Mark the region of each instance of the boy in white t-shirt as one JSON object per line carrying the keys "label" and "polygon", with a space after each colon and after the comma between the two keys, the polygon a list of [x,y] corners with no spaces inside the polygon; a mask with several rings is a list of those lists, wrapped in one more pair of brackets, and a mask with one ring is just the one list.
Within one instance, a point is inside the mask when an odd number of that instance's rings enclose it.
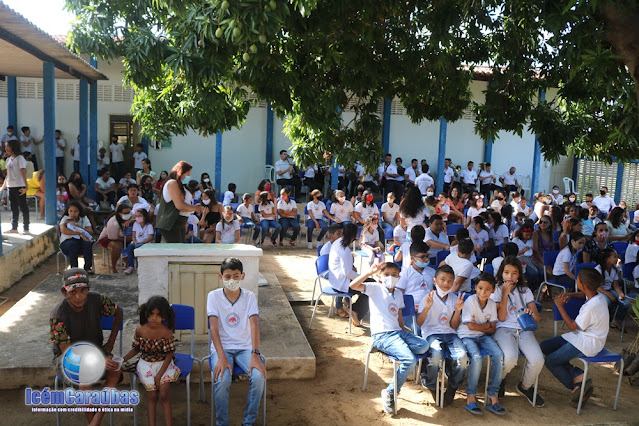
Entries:
{"label": "boy in white t-shirt", "polygon": [[464,408],[474,414],[481,414],[482,412],[476,402],[477,387],[482,368],[483,357],[481,350],[486,351],[491,359],[491,368],[489,374],[489,381],[486,398],[490,398],[491,403],[486,407],[488,411],[501,416],[507,412],[499,403],[498,393],[503,373],[503,353],[492,336],[495,332],[498,319],[496,304],[490,297],[495,289],[496,282],[494,276],[490,274],[484,273],[479,276],[475,294],[470,296],[465,300],[462,315],[461,324],[458,329],[458,334],[466,348],[469,360],[469,364],[466,390],[467,396],[467,404]]}
{"label": "boy in white t-shirt", "polygon": [[322,245],[319,255],[321,256],[330,254],[330,250],[334,242],[338,239],[342,237],[343,233],[344,225],[341,223],[334,223],[328,227],[327,238],[328,236],[329,241]]}
{"label": "boy in white t-shirt", "polygon": [[449,384],[444,396],[444,403],[448,405],[453,402],[457,388],[462,385],[467,365],[467,355],[463,343],[455,331],[459,324],[464,303],[462,292],[458,296],[450,295],[455,277],[453,269],[448,264],[438,268],[435,274],[435,290],[429,292],[419,306],[420,311],[417,317],[417,323],[422,329],[422,337],[426,339],[430,352],[427,363],[422,364],[421,378],[422,386],[429,389],[434,399],[436,400],[436,384],[441,360],[446,358],[446,348],[450,354],[449,357],[452,361],[453,365],[452,369],[447,369]]}
{"label": "boy in white t-shirt", "polygon": [[[412,262],[410,253],[411,241],[407,240],[395,253],[394,258],[394,262],[402,262],[401,269],[402,275],[410,266]],[[415,226],[411,232],[411,237],[413,241],[424,241],[425,231],[422,226]],[[432,254],[432,251],[429,246],[429,250]]]}
{"label": "boy in white t-shirt", "polygon": [[[372,341],[372,346],[386,354],[401,361],[397,371],[397,384],[391,382],[388,387],[381,392],[383,410],[388,413],[395,413],[395,385],[399,393],[410,372],[414,370],[417,363],[416,355],[423,355],[428,349],[427,341],[405,330],[401,313],[404,306],[403,293],[395,287],[399,280],[399,267],[392,262],[373,265],[370,271],[365,274],[361,275],[350,284],[350,288],[367,295],[369,299],[370,315],[370,326]],[[379,272],[376,282],[364,282]]]}
{"label": "boy in white t-shirt", "polygon": [[260,338],[257,300],[255,294],[248,290],[240,288],[245,276],[241,261],[236,258],[227,258],[222,262],[220,276],[224,286],[210,292],[207,299],[207,312],[211,336],[210,352],[211,378],[214,382],[215,391],[214,393],[217,424],[229,424],[229,397],[233,368],[236,364],[249,375],[249,387],[248,398],[242,424],[256,424],[261,399],[265,384],[266,371],[259,352]]}
{"label": "boy in white t-shirt", "polygon": [[[411,259],[410,266],[401,272],[400,279],[396,286],[407,295],[412,296],[417,311],[420,303],[433,288],[433,283],[435,270],[429,267],[429,246],[422,241],[415,241],[410,246],[410,257]],[[403,321],[408,327],[416,331],[414,326],[412,317],[407,317]]]}
{"label": "boy in white t-shirt", "polygon": [[[571,406],[577,407],[582,386],[583,390],[582,407],[593,393],[592,379],[582,383],[583,371],[569,363],[572,359],[582,357],[595,357],[604,347],[609,330],[608,315],[608,306],[604,295],[597,291],[602,282],[602,275],[593,268],[585,267],[578,272],[577,281],[578,293],[561,294],[555,297],[554,302],[566,326],[571,332],[542,341],[540,345],[542,351],[546,357],[545,365],[552,374],[567,388],[571,391]],[[571,298],[585,298],[586,302],[581,306],[578,316],[573,320],[567,313],[564,306]]]}
{"label": "boy in white t-shirt", "polygon": [[142,162],[143,160],[148,158],[147,154],[143,151],[143,144],[139,143],[136,146],[136,150],[133,154],[134,164],[134,174],[138,175],[137,174],[138,171],[142,170]]}
{"label": "boy in white t-shirt", "polygon": [[462,239],[457,246],[457,253],[452,253],[447,256],[442,263],[451,267],[455,274],[454,284],[451,291],[458,292],[471,292],[471,277],[473,273],[474,267],[472,263],[469,259],[473,251],[473,242],[469,239]]}
{"label": "boy in white t-shirt", "polygon": [[254,245],[256,245],[262,227],[255,225],[260,221],[256,218],[254,206],[252,205],[253,197],[250,193],[245,193],[242,198],[244,202],[238,206],[236,210],[236,214],[241,218],[241,225],[249,229],[253,229],[253,236],[252,240]]}
{"label": "boy in white t-shirt", "polygon": [[519,250],[517,244],[512,242],[508,242],[503,246],[501,255],[492,260],[491,264],[492,264],[494,271],[494,276],[496,276],[503,261],[506,257],[511,256],[517,257]]}
{"label": "boy in white t-shirt", "polygon": [[235,193],[236,189],[236,184],[232,183],[229,183],[227,187],[228,190],[224,193],[223,203],[223,207],[229,205],[235,201],[236,197]]}

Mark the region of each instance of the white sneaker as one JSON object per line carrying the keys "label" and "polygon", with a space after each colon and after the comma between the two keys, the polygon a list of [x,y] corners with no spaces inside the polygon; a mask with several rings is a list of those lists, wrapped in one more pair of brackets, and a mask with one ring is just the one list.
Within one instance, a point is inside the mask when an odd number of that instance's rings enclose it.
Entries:
{"label": "white sneaker", "polygon": [[125,269],[124,274],[129,275],[134,271],[134,268],[133,267],[129,267]]}
{"label": "white sneaker", "polygon": [[312,242],[308,242],[307,245],[307,249],[313,249],[313,245]]}

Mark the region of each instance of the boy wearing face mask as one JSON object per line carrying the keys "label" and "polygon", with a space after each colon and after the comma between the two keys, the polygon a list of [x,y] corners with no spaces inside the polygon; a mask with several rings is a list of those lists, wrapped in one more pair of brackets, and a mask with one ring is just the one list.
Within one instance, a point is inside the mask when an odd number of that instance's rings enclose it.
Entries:
{"label": "boy wearing face mask", "polygon": [[453,402],[457,388],[462,385],[467,367],[467,356],[465,346],[455,331],[459,325],[464,301],[462,292],[458,296],[450,295],[455,279],[455,274],[452,268],[446,264],[438,268],[435,274],[435,290],[430,292],[419,304],[419,313],[417,317],[417,323],[422,329],[422,337],[426,339],[431,355],[426,363],[422,364],[421,378],[422,386],[430,390],[434,400],[437,401],[436,394],[436,383],[441,360],[446,358],[446,350],[450,351],[450,357],[453,362],[453,370],[448,370],[449,384],[444,396],[444,403],[448,405]]}
{"label": "boy wearing face mask", "polygon": [[217,420],[218,424],[229,424],[229,394],[233,368],[236,364],[249,374],[249,385],[248,400],[241,424],[255,424],[265,383],[266,373],[265,367],[260,358],[260,339],[257,300],[254,293],[240,287],[245,276],[241,261],[236,258],[227,258],[222,262],[220,276],[224,286],[210,292],[207,299],[207,312],[211,337],[209,362],[213,366],[212,375]]}
{"label": "boy wearing face mask", "polygon": [[[433,289],[433,282],[435,274],[435,270],[429,267],[429,262],[430,258],[428,245],[422,241],[416,241],[410,245],[410,266],[401,272],[400,278],[396,286],[397,289],[401,290],[404,294],[412,296],[416,306],[426,297],[427,293]],[[405,321],[406,325],[412,328],[412,317],[410,324],[406,322],[407,318]]]}
{"label": "boy wearing face mask", "polygon": [[563,195],[561,195],[559,191],[559,187],[556,185],[552,187],[552,192],[549,196],[553,204],[559,205],[563,204],[564,200]]}
{"label": "boy wearing face mask", "polygon": [[[416,355],[424,354],[429,349],[425,340],[405,330],[401,313],[404,306],[403,294],[396,286],[399,280],[400,271],[398,266],[390,262],[374,265],[370,271],[351,282],[350,286],[353,290],[360,291],[369,297],[371,334],[373,341],[373,346],[388,355],[401,361],[397,371],[397,392],[399,393],[410,372],[414,370],[417,363]],[[394,390],[395,386],[392,381],[387,388],[381,391],[382,405],[385,412],[392,414],[395,410],[395,397]],[[377,283],[365,282],[379,272]]]}

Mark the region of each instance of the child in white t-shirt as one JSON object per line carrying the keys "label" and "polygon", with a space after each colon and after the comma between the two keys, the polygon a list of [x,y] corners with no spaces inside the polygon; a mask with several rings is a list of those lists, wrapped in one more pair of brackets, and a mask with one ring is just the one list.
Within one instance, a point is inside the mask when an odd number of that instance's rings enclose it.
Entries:
{"label": "child in white t-shirt", "polygon": [[569,288],[574,288],[575,282],[575,277],[574,273],[577,260],[577,252],[584,249],[585,241],[585,236],[579,232],[574,232],[570,234],[570,240],[567,246],[562,250],[559,253],[554,264],[552,273],[553,273],[555,281]]}
{"label": "child in white t-shirt", "polygon": [[384,258],[384,248],[383,243],[379,241],[378,224],[379,220],[377,216],[372,216],[367,218],[360,235],[360,244],[361,248],[370,258],[370,262],[371,266],[375,262],[381,262]]}
{"label": "child in white t-shirt", "polygon": [[[608,307],[605,294],[598,293],[602,278],[601,274],[592,268],[585,267],[580,270],[577,279],[578,293],[559,294],[554,300],[556,306],[566,326],[571,332],[545,340],[541,344],[541,349],[546,356],[545,364],[548,369],[565,387],[571,391],[571,405],[576,408],[583,388],[583,394],[582,407],[593,393],[593,387],[591,379],[583,383],[583,371],[571,364],[571,360],[575,358],[596,356],[604,347],[609,330],[608,317]],[[581,307],[578,315],[574,320],[568,315],[564,306],[571,298],[587,299]]]}
{"label": "child in white t-shirt", "polygon": [[486,211],[486,208],[484,206],[484,200],[483,195],[475,195],[475,198],[470,199],[470,205],[466,214],[466,227],[470,224],[472,219],[477,216],[481,213]]}
{"label": "child in white t-shirt", "polygon": [[336,190],[334,194],[335,200],[332,204],[330,208],[330,214],[334,222],[340,223],[344,225],[351,222],[351,215],[354,209],[352,203],[346,199],[345,193],[341,190]]}
{"label": "child in white t-shirt", "polygon": [[261,226],[255,225],[260,221],[256,218],[254,206],[252,205],[253,197],[250,193],[245,193],[242,198],[244,202],[238,206],[236,210],[236,214],[241,218],[241,225],[249,229],[253,229],[253,236],[252,241],[255,246],[261,230]]}
{"label": "child in white t-shirt", "polygon": [[335,241],[343,236],[343,232],[344,226],[340,223],[334,223],[328,227],[327,237],[329,241],[322,245],[319,255],[321,256],[330,254],[330,250],[332,245]]}
{"label": "child in white t-shirt", "polygon": [[616,313],[611,326],[621,331],[623,322],[630,307],[630,302],[622,289],[623,276],[620,270],[616,267],[619,257],[614,249],[604,249],[601,254],[600,259],[600,264],[595,268],[603,277],[601,284],[598,291],[604,295],[611,313]]}
{"label": "child in white t-shirt", "polygon": [[143,160],[148,158],[147,154],[143,152],[143,146],[140,142],[136,146],[136,150],[133,154],[134,164],[134,173],[137,174],[137,172],[143,168],[142,166],[142,162]]}
{"label": "child in white t-shirt", "polygon": [[307,249],[313,249],[312,239],[313,229],[319,229],[320,231],[317,240],[317,245],[319,245],[328,230],[328,225],[324,219],[329,217],[330,214],[327,211],[326,206],[322,200],[321,202],[322,192],[316,189],[309,194],[309,202],[306,207],[309,219],[306,221],[307,235]]}
{"label": "child in white t-shirt", "polygon": [[395,203],[396,198],[394,192],[389,192],[387,195],[387,202],[381,205],[381,211],[381,224],[383,229],[392,228],[399,225],[399,205]]}
{"label": "child in white t-shirt", "polygon": [[[412,261],[410,253],[411,241],[407,240],[404,244],[402,244],[398,250],[396,250],[394,257],[394,262],[402,262],[401,269],[402,275],[410,266]],[[415,241],[424,241],[425,235],[425,229],[421,226],[415,226],[411,232],[411,238]]]}
{"label": "child in white t-shirt", "polygon": [[139,209],[135,211],[135,222],[132,228],[132,240],[127,247],[127,260],[128,266],[124,273],[128,275],[132,273],[134,270],[136,262],[135,261],[134,250],[145,244],[152,242],[155,234],[148,210],[143,209]]}
{"label": "child in white t-shirt", "polygon": [[[400,279],[396,286],[406,294],[412,296],[416,312],[419,308],[419,304],[433,288],[434,280],[435,270],[429,267],[429,248],[427,244],[422,241],[416,241],[411,243],[410,248],[410,266],[405,270],[401,272]],[[405,325],[412,329],[415,333],[419,333],[419,329],[414,326],[414,318],[407,316],[404,320]]]}
{"label": "child in white t-shirt", "polygon": [[[409,332],[405,331],[402,316],[404,305],[403,293],[395,287],[399,280],[399,267],[392,262],[374,265],[371,270],[351,282],[350,288],[367,295],[369,299],[370,315],[370,327],[373,347],[390,356],[401,360],[397,373],[397,384],[391,382],[388,387],[381,392],[383,410],[388,413],[393,413],[395,409],[395,385],[399,393],[410,372],[414,370],[417,363],[416,355],[424,354],[428,349],[427,341]],[[379,273],[376,278],[377,282],[364,282]]]}
{"label": "child in white t-shirt", "polygon": [[488,243],[490,239],[489,235],[484,226],[484,219],[480,216],[475,216],[471,222],[471,226],[468,226],[469,236],[473,244],[475,253],[479,255],[488,247]]}
{"label": "child in white t-shirt", "polygon": [[258,247],[262,246],[270,228],[274,229],[273,233],[270,238],[272,244],[275,248],[279,247],[278,242],[278,237],[282,228],[280,224],[277,220],[277,216],[276,207],[273,201],[269,200],[269,193],[266,191],[261,191],[259,199],[259,203],[260,225],[262,229],[261,242]]}
{"label": "child in white t-shirt", "polygon": [[485,409],[495,414],[502,415],[507,412],[499,403],[498,393],[503,371],[503,353],[492,336],[495,332],[498,319],[496,304],[490,297],[493,293],[496,285],[493,275],[485,273],[479,276],[475,294],[470,296],[465,300],[460,325],[457,332],[466,348],[469,360],[467,383],[467,404],[464,408],[474,414],[481,414],[482,412],[476,402],[477,387],[482,368],[483,357],[481,350],[486,351],[491,358],[491,368],[489,374],[489,381],[486,398],[490,398],[491,402]]}
{"label": "child in white t-shirt", "polygon": [[519,249],[517,244],[513,242],[508,243],[504,244],[501,255],[493,259],[491,263],[493,267],[494,272],[494,276],[496,277],[502,262],[506,257],[511,256],[517,257]]}
{"label": "child in white t-shirt", "polygon": [[458,292],[471,292],[471,277],[473,273],[474,267],[472,263],[469,259],[473,251],[473,244],[471,240],[467,239],[462,239],[457,246],[457,253],[452,253],[447,256],[442,263],[443,264],[451,266],[455,274],[455,280],[451,291]]}
{"label": "child in white t-shirt", "polygon": [[394,228],[393,233],[393,246],[401,246],[405,241],[406,243],[407,235],[407,228],[406,224],[403,225],[399,224]]}
{"label": "child in white t-shirt", "polygon": [[223,208],[222,220],[216,224],[216,243],[227,244],[238,244],[240,240],[240,224],[235,218],[232,206],[228,205]]}
{"label": "child in white t-shirt", "polygon": [[203,243],[198,237],[199,233],[198,223],[199,225],[200,220],[195,214],[191,214],[187,217],[186,230],[187,230],[185,238],[185,243]]}
{"label": "child in white t-shirt", "polygon": [[222,262],[220,276],[224,286],[210,292],[207,298],[207,312],[210,330],[210,351],[211,379],[214,383],[215,390],[214,394],[217,420],[218,424],[229,424],[229,393],[232,381],[232,373],[234,365],[238,365],[244,371],[249,373],[249,387],[248,398],[242,424],[256,424],[261,399],[265,384],[266,370],[259,351],[260,337],[257,300],[255,294],[248,290],[240,288],[245,277],[241,260],[234,258],[227,258]]}
{"label": "child in white t-shirt", "polygon": [[235,193],[236,189],[236,184],[232,183],[228,183],[228,189],[224,194],[223,202],[223,206],[225,206],[229,205],[234,202],[235,202],[236,197]]}
{"label": "child in white t-shirt", "polygon": [[429,292],[427,296],[419,304],[419,313],[416,320],[422,331],[422,337],[426,339],[430,352],[428,362],[422,365],[421,377],[422,385],[430,390],[432,397],[436,400],[436,384],[441,360],[446,359],[446,349],[453,364],[452,369],[447,369],[449,384],[444,396],[444,403],[448,405],[453,402],[457,388],[462,385],[467,366],[467,355],[463,343],[455,331],[459,325],[464,302],[462,292],[457,296],[450,294],[454,283],[455,274],[452,268],[446,264],[438,268],[435,274],[435,290]]}

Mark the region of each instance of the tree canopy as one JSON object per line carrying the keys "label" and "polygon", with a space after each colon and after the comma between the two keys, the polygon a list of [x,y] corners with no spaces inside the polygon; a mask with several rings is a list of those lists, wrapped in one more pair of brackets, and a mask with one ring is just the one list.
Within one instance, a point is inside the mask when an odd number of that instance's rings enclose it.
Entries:
{"label": "tree canopy", "polygon": [[[286,119],[285,132],[292,141],[294,154],[301,164],[320,162],[325,152],[331,152],[342,165],[359,160],[369,168],[376,167],[382,154],[380,105],[384,98],[399,98],[413,122],[439,119],[458,120],[470,104],[475,112],[475,131],[484,139],[496,139],[500,130],[521,134],[528,126],[537,136],[546,159],[555,160],[569,152],[610,161],[635,159],[638,148],[637,84],[639,80],[639,14],[635,1],[625,0],[344,0],[67,0],[67,8],[78,16],[68,43],[78,52],[110,60],[124,59],[124,80],[136,91],[132,109],[145,134],[159,140],[194,129],[205,135],[241,126],[250,108],[247,91],[270,102],[275,113]],[[469,86],[477,66],[487,66],[493,71],[482,104],[473,101]],[[558,87],[558,95],[549,101],[539,101],[539,91]],[[355,112],[355,119],[343,120],[342,112]]]}

